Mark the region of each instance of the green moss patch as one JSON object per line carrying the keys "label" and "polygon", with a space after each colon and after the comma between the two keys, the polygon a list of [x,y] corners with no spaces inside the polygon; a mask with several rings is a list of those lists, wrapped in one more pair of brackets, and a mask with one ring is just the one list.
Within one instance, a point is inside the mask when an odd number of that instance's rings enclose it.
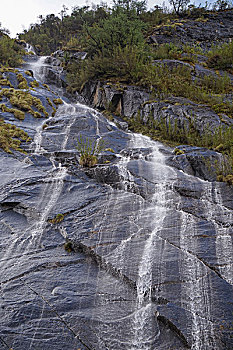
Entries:
{"label": "green moss patch", "polygon": [[5,104],[1,104],[0,106],[0,110],[1,108],[2,112],[6,112],[13,113],[16,118],[20,120],[24,120],[25,116],[25,113],[24,112],[17,109],[12,108],[8,108]]}
{"label": "green moss patch", "polygon": [[59,223],[63,221],[65,216],[65,215],[60,213],[58,214],[54,217],[55,218],[49,220],[50,223],[55,224]]}
{"label": "green moss patch", "polygon": [[39,82],[35,80],[31,82],[30,85],[32,88],[39,87]]}
{"label": "green moss patch", "polygon": [[[16,107],[23,112],[27,112],[32,114],[32,115],[37,118],[42,116],[43,113],[46,117],[48,117],[48,113],[42,103],[40,99],[31,95],[28,91],[25,91],[13,89],[2,89],[0,92],[0,97],[4,96],[8,98],[12,106]],[[31,107],[34,107],[38,110],[36,111]]]}
{"label": "green moss patch", "polygon": [[54,104],[57,105],[63,104],[63,102],[60,98],[56,98],[54,99],[53,100]]}
{"label": "green moss patch", "polygon": [[5,123],[1,118],[0,120],[0,148],[2,148],[5,152],[12,153],[12,149],[13,150],[19,151],[25,153],[20,147],[21,143],[21,141],[29,141],[30,139],[27,133],[14,125]]}
{"label": "green moss patch", "polygon": [[18,83],[19,81],[18,88],[19,89],[29,89],[29,88],[26,78],[24,78],[22,74],[18,73],[17,75]]}

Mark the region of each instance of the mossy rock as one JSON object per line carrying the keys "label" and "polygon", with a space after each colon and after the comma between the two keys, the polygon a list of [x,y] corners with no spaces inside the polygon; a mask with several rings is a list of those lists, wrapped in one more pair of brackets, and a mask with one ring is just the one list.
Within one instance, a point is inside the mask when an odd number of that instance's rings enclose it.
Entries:
{"label": "mossy rock", "polygon": [[1,77],[0,80],[0,85],[3,86],[8,86],[13,87],[13,86],[8,79]]}
{"label": "mossy rock", "polygon": [[44,86],[48,91],[52,91],[51,90],[47,84],[43,84],[43,88]]}
{"label": "mossy rock", "polygon": [[29,88],[26,78],[24,78],[22,74],[18,73],[17,75],[18,83],[19,81],[18,88],[19,89],[29,89]]}
{"label": "mossy rock", "polygon": [[24,72],[26,73],[25,74],[29,76],[33,77],[33,75],[32,71],[28,70]]}
{"label": "mossy rock", "polygon": [[13,113],[16,118],[20,120],[24,120],[25,118],[25,113],[23,111],[16,109],[12,108],[8,108],[5,104],[1,104],[0,107],[2,111],[2,112],[6,112]]}
{"label": "mossy rock", "polygon": [[[7,97],[12,105],[13,106],[17,107],[20,111],[31,113],[34,117],[39,118],[37,117],[42,117],[41,113],[48,117],[48,113],[42,103],[40,99],[31,95],[28,91],[24,91],[10,88],[11,89],[2,89],[0,92],[0,97],[3,96]],[[32,107],[34,107],[39,111],[34,111]]]}
{"label": "mossy rock", "polygon": [[35,80],[31,82],[30,85],[32,88],[39,87],[39,82]]}
{"label": "mossy rock", "polygon": [[1,118],[0,121],[0,146],[4,151],[9,153],[13,153],[12,150],[14,150],[19,151],[23,153],[27,153],[22,149],[20,148],[21,142],[22,141],[27,141],[27,143],[30,139],[27,133],[14,125],[5,123]]}
{"label": "mossy rock", "polygon": [[177,148],[175,148],[174,151],[175,155],[181,155],[186,153],[184,151]]}
{"label": "mossy rock", "polygon": [[54,104],[57,105],[63,104],[63,102],[61,98],[56,98],[54,99],[53,100]]}

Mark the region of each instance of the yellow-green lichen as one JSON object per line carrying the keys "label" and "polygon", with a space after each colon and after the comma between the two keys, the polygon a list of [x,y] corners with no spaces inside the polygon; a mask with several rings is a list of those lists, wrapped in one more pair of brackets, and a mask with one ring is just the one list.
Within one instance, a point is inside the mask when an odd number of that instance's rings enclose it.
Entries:
{"label": "yellow-green lichen", "polygon": [[33,73],[32,72],[28,70],[29,71],[25,71],[25,74],[29,76],[33,77]]}
{"label": "yellow-green lichen", "polygon": [[13,87],[9,80],[9,79],[1,77],[0,78],[0,85],[3,86],[8,86]]}
{"label": "yellow-green lichen", "polygon": [[48,103],[52,108],[53,106],[52,101],[47,97],[46,98],[46,99]]}
{"label": "yellow-green lichen", "polygon": [[32,88],[39,87],[39,82],[35,80],[31,82],[30,85]]}
{"label": "yellow-green lichen", "polygon": [[49,220],[50,223],[55,224],[59,223],[63,221],[65,216],[65,215],[60,213],[58,214],[54,217],[55,218]]}
{"label": "yellow-green lichen", "polygon": [[53,99],[53,101],[55,105],[63,104],[63,100],[62,102],[61,98],[57,98]]}
{"label": "yellow-green lichen", "polygon": [[0,110],[1,108],[2,112],[6,112],[13,113],[16,118],[20,120],[24,120],[25,116],[25,113],[23,111],[16,109],[12,108],[8,108],[5,104],[1,104],[0,106]]}
{"label": "yellow-green lichen", "polygon": [[14,125],[5,123],[1,118],[0,120],[0,148],[2,148],[5,152],[12,153],[12,149],[13,150],[19,151],[25,153],[20,147],[21,143],[21,141],[29,141],[30,139],[27,133]]}
{"label": "yellow-green lichen", "polygon": [[[0,97],[4,96],[8,98],[12,106],[16,107],[24,112],[26,112],[30,113],[34,116],[37,117],[41,117],[41,113],[42,113],[47,117],[48,117],[48,113],[42,103],[40,99],[31,95],[28,91],[24,91],[15,89],[5,89],[7,88],[0,90]],[[35,110],[31,107],[35,107],[38,111],[33,111]]]}
{"label": "yellow-green lichen", "polygon": [[29,88],[26,78],[24,78],[22,74],[18,73],[17,75],[18,83],[19,81],[18,88],[19,89],[29,89]]}

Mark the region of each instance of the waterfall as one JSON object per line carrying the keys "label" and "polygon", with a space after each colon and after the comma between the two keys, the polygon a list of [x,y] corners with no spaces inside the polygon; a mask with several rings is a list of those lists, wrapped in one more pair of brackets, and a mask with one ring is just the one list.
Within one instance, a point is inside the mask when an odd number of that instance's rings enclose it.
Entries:
{"label": "waterfall", "polygon": [[[114,123],[106,120],[99,112],[79,103],[71,103],[61,94],[62,103],[53,117],[37,121],[40,125],[35,129],[30,166],[34,169],[29,169],[33,175],[28,189],[27,177],[18,178],[17,183],[9,187],[9,194],[13,193],[13,205],[6,196],[6,206],[11,203],[13,215],[31,209],[34,215],[23,215],[25,230],[19,227],[0,261],[4,283],[21,277],[21,266],[26,266],[25,278],[35,290],[36,297],[43,296],[41,309],[34,301],[31,310],[23,309],[22,314],[28,316],[30,326],[23,320],[20,325],[21,329],[15,328],[14,334],[24,334],[27,329],[31,330],[27,349],[34,349],[46,332],[42,346],[60,341],[63,336],[62,331],[57,338],[47,335],[47,323],[51,321],[49,312],[53,311],[51,318],[65,324],[64,329],[70,332],[66,339],[68,349],[80,348],[80,344],[72,343],[70,339],[84,339],[89,349],[102,350],[183,350],[188,347],[192,350],[223,350],[225,345],[220,347],[217,338],[223,326],[220,322],[225,310],[216,302],[224,288],[233,282],[232,271],[232,261],[233,251],[231,237],[232,212],[225,206],[220,185],[199,179],[178,170],[169,165],[172,157],[171,149],[146,136],[120,130]],[[91,169],[82,169],[76,161],[76,138],[81,134],[94,139],[98,142],[106,139],[112,148],[116,144],[116,154],[102,153],[99,166]],[[50,67],[46,56],[28,64],[38,80],[44,83],[44,75]],[[63,248],[64,238],[68,238],[78,249],[69,255]],[[204,237],[210,232],[210,240],[215,252],[209,255],[209,241],[200,241],[200,231]],[[35,279],[31,276],[31,266],[37,260]],[[58,223],[54,220],[58,214],[64,214],[64,221]],[[18,349],[17,341],[9,346]],[[42,282],[36,279],[43,273]],[[23,203],[22,207],[17,208],[18,203]],[[17,257],[17,265],[13,259]],[[13,316],[18,317],[17,311]]]}
{"label": "waterfall", "polygon": [[140,349],[143,350],[150,350],[160,333],[159,327],[156,321],[156,310],[152,303],[151,296],[152,298],[152,288],[153,284],[152,277],[153,255],[155,250],[154,245],[155,239],[162,227],[166,214],[166,198],[165,193],[167,173],[164,160],[164,156],[159,151],[159,145],[152,141],[139,135],[134,135],[135,143],[135,147],[146,147],[150,146],[152,149],[152,155],[153,172],[152,176],[156,179],[155,192],[152,199],[153,230],[149,235],[145,242],[144,248],[142,254],[141,260],[139,264],[137,286],[137,294],[136,309],[133,327],[135,333],[132,350]]}
{"label": "waterfall", "polygon": [[211,301],[210,296],[205,292],[211,288],[208,268],[195,256],[194,256],[189,252],[190,250],[194,251],[196,250],[189,238],[190,234],[195,235],[196,226],[196,222],[193,216],[187,213],[181,212],[180,223],[180,248],[184,251],[183,258],[181,262],[181,272],[185,279],[185,281],[182,286],[183,299],[186,300],[188,295],[189,301],[188,305],[182,305],[190,311],[191,317],[190,331],[192,339],[192,350],[208,350],[217,348],[215,341],[215,332],[211,318]]}
{"label": "waterfall", "polygon": [[[233,215],[232,211],[224,206],[221,194],[221,190],[218,184],[213,185],[212,183],[208,183],[202,197],[207,218],[212,224],[214,228],[216,235],[215,245],[216,247],[216,255],[218,264],[218,268],[221,275],[231,284],[233,284],[233,247],[231,233],[231,224],[233,220]],[[215,218],[216,214],[220,219],[218,223]]]}
{"label": "waterfall", "polygon": [[31,53],[31,52],[36,55],[36,54],[35,50],[33,46],[27,43],[26,44],[25,48],[26,52]]}

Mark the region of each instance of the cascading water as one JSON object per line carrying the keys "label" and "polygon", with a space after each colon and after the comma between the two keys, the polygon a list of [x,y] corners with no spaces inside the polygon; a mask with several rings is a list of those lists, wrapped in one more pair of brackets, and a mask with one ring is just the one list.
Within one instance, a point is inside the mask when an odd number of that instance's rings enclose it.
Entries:
{"label": "cascading water", "polygon": [[[53,154],[51,154],[50,159],[52,166],[52,170],[44,180],[47,185],[46,185],[39,204],[39,207],[42,206],[42,210],[38,222],[31,229],[31,233],[33,244],[39,244],[44,229],[49,215],[51,210],[56,203],[62,191],[63,185],[64,180],[67,174],[67,169],[59,164],[58,167],[56,166]],[[40,124],[36,130],[36,133],[34,137],[34,141],[35,147],[34,154],[38,155],[43,154],[44,150],[41,144],[43,139],[43,134],[44,124],[49,122],[53,118],[51,115],[41,126]],[[46,57],[40,57],[38,60],[31,63],[30,67],[34,73],[35,77],[40,81],[43,81],[45,62]],[[58,110],[58,114],[65,113],[72,116],[75,112],[75,106],[66,104],[64,101],[64,105]],[[60,149],[65,149],[69,135],[70,128],[73,121],[71,117],[71,121],[65,129],[64,132],[64,139]]]}
{"label": "cascading water", "polygon": [[[13,280],[22,275],[20,268],[13,267],[17,256],[20,265],[28,267],[23,277],[26,281],[24,286],[30,285],[30,292],[35,291],[36,298],[42,295],[42,305],[35,302],[28,313],[24,308],[22,314],[28,316],[28,324],[24,320],[14,332],[25,335],[29,328],[28,342],[24,343],[21,337],[10,344],[17,350],[22,348],[41,350],[47,345],[53,350],[57,348],[81,348],[76,339],[84,339],[83,349],[108,350],[183,350],[189,347],[193,350],[226,350],[217,341],[217,334],[223,325],[217,322],[225,311],[219,301],[218,294],[232,282],[231,267],[232,250],[230,224],[232,217],[231,211],[224,206],[219,187],[185,174],[167,165],[166,147],[144,136],[119,130],[114,123],[105,120],[103,116],[89,107],[77,103],[70,104],[63,98],[63,103],[57,110],[56,114],[37,127],[34,139],[32,158],[43,166],[41,171],[33,165],[33,179],[30,184],[32,190],[29,195],[27,190],[28,182],[24,179],[8,188],[16,197],[13,203],[14,214],[26,211],[28,202],[34,210],[28,222],[24,221],[25,229],[18,231],[0,262],[6,275],[10,269],[8,280]],[[82,171],[76,160],[77,137],[81,134],[99,140],[106,140],[117,149],[116,154],[101,154],[102,163],[95,168]],[[35,77],[43,81],[43,75],[49,67],[45,57],[29,64]],[[81,251],[69,255],[63,249],[64,237],[74,239]],[[209,242],[215,246],[216,256],[206,254]],[[34,278],[31,267],[37,258],[38,262]],[[200,235],[209,240],[202,245],[199,240]],[[50,335],[48,330],[51,318],[54,322]],[[54,333],[61,322],[65,328]],[[188,199],[184,193],[187,188],[191,188]],[[70,334],[63,340],[63,329]],[[69,169],[63,167],[63,156]],[[57,213],[63,222],[57,222]],[[12,229],[4,218],[8,230]],[[21,201],[25,206],[17,207]],[[86,253],[95,259],[87,258]]]}
{"label": "cascading water", "polygon": [[[216,255],[218,263],[218,268],[222,276],[231,284],[233,284],[233,247],[231,233],[231,224],[233,220],[233,216],[232,211],[224,206],[223,203],[220,191],[220,189],[216,183],[215,188],[212,183],[208,183],[202,197],[207,218],[212,224],[214,228],[216,235],[216,239],[215,243],[216,249]],[[216,215],[216,210],[220,219],[219,223],[214,219],[214,215]],[[213,206],[212,201],[216,204]]]}
{"label": "cascading water", "polygon": [[35,51],[34,47],[31,45],[27,43],[26,44],[25,48],[26,52],[31,53],[35,55],[36,54]]}
{"label": "cascading water", "polygon": [[192,255],[189,251],[195,251],[195,247],[190,244],[189,235],[191,232],[195,236],[196,225],[196,221],[194,217],[187,213],[181,212],[180,215],[180,246],[184,253],[181,263],[181,273],[185,279],[182,290],[183,296],[189,296],[189,303],[183,306],[190,311],[192,319],[190,326],[190,331],[192,339],[192,350],[208,350],[217,348],[215,341],[215,333],[212,320],[211,319],[211,299],[205,291],[209,289],[210,280],[208,277],[209,272],[207,267],[196,257]]}

